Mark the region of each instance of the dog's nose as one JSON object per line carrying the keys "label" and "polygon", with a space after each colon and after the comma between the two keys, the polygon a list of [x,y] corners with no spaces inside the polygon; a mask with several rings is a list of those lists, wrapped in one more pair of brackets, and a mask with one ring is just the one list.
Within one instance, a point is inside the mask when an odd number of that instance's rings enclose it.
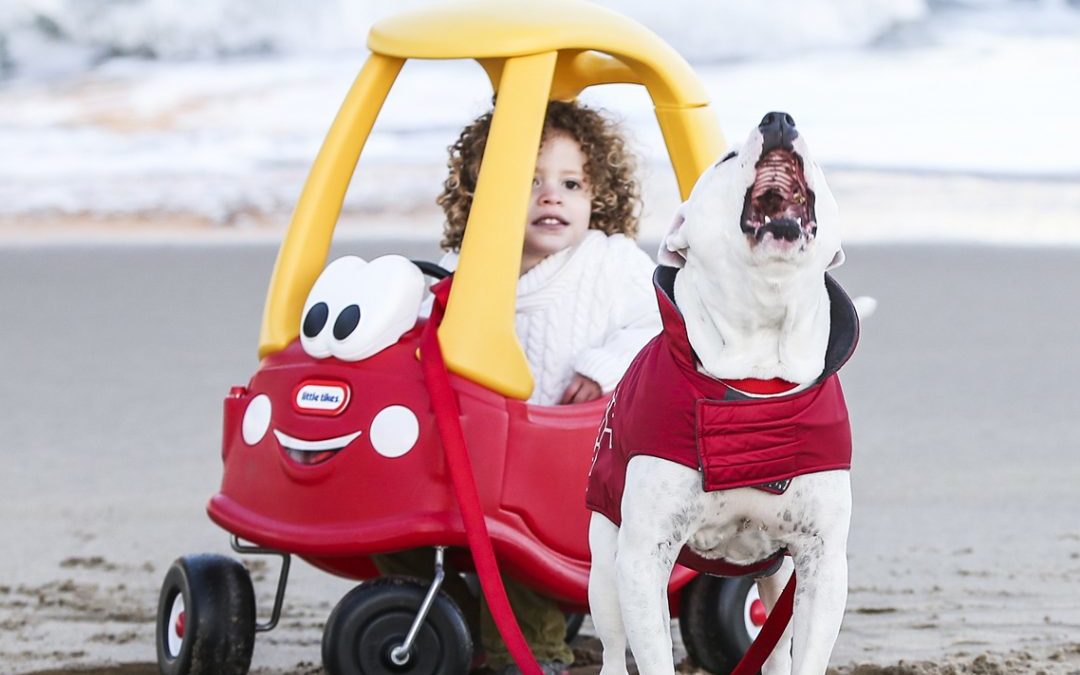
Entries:
{"label": "dog's nose", "polygon": [[793,150],[792,143],[798,135],[793,118],[785,112],[770,112],[764,116],[758,127],[764,138],[763,153],[776,149]]}

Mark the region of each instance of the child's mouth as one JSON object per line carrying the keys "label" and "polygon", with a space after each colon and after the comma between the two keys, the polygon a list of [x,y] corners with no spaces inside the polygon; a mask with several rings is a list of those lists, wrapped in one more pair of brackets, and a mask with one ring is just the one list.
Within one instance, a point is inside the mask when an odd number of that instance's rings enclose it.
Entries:
{"label": "child's mouth", "polygon": [[533,221],[531,225],[545,227],[562,227],[569,224],[567,221],[555,216],[544,216]]}

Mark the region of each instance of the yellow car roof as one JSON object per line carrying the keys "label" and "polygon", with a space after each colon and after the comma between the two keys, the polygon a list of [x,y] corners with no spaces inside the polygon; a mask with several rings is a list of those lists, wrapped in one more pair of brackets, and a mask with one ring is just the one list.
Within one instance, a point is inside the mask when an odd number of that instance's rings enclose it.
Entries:
{"label": "yellow car roof", "polygon": [[722,152],[724,141],[701,84],[685,60],[652,32],[618,13],[581,0],[458,0],[384,19],[372,26],[367,43],[372,53],[346,97],[312,167],[276,261],[264,311],[259,350],[260,357],[282,350],[299,335],[300,316],[307,295],[324,266],[345,194],[371,128],[406,59],[476,59],[485,70],[498,95],[455,278],[439,337],[449,370],[511,398],[528,399],[533,387],[532,377],[514,329],[515,297],[530,189],[548,100],[572,100],[587,86],[618,82],[644,84],[649,91],[683,199],[687,198],[697,177]]}
{"label": "yellow car roof", "polygon": [[499,59],[548,52],[590,50],[633,60],[639,76],[652,92],[657,105],[706,105],[708,100],[703,88],[684,59],[665,42],[640,24],[612,10],[579,0],[471,0],[403,13],[376,23],[369,33],[368,46],[373,52],[401,58],[441,59]]}

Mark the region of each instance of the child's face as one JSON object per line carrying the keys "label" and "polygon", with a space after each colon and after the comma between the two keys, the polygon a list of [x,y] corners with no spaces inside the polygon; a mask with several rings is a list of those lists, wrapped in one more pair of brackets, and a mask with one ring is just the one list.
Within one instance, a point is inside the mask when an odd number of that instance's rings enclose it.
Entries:
{"label": "child's face", "polygon": [[555,131],[550,134],[541,147],[537,161],[527,219],[522,264],[523,273],[547,256],[580,243],[589,227],[593,193],[584,169],[586,158],[578,143],[565,132]]}

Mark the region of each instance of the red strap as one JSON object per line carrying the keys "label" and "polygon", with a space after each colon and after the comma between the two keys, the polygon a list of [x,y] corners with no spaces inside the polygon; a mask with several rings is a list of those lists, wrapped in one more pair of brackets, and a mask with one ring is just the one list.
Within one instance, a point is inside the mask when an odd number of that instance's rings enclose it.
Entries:
{"label": "red strap", "polygon": [[421,337],[421,364],[454,488],[460,507],[466,535],[483,593],[487,601],[497,628],[511,656],[525,675],[541,675],[541,671],[522,633],[510,606],[497,564],[479,498],[469,456],[460,423],[460,415],[437,338],[437,327],[443,315],[443,306],[437,300]]}
{"label": "red strap", "polygon": [[775,648],[786,628],[792,615],[796,580],[793,572],[777,603],[769,614],[761,630],[730,675],[752,675],[758,673],[766,660]]}

